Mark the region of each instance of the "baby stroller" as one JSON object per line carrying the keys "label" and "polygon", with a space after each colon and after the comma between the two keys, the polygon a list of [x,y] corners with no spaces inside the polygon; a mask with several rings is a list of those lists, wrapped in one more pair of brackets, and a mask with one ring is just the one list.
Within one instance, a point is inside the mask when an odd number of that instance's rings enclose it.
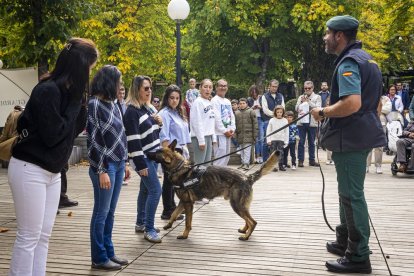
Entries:
{"label": "baby stroller", "polygon": [[[403,130],[401,122],[398,120],[387,123],[388,149],[395,153],[397,152],[397,148],[396,144],[401,135]],[[414,160],[411,155],[413,155],[411,153],[412,147],[410,146],[406,148],[407,171],[405,172],[408,174],[414,174]],[[391,169],[392,175],[396,175],[398,171],[397,157],[396,153],[391,164]]]}

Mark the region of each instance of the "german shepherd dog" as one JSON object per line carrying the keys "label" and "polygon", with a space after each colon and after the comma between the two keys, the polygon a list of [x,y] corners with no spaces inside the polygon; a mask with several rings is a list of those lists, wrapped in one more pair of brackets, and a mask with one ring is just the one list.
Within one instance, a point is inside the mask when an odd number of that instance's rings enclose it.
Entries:
{"label": "german shepherd dog", "polygon": [[153,153],[147,154],[147,157],[161,164],[165,172],[169,175],[169,179],[174,186],[175,192],[180,201],[167,224],[163,228],[166,230],[172,227],[173,223],[180,214],[185,210],[186,220],[184,232],[176,238],[181,239],[187,239],[192,226],[192,219],[194,202],[203,198],[212,199],[218,196],[223,196],[225,200],[229,199],[232,208],[245,222],[245,226],[237,231],[244,234],[238,238],[241,240],[248,240],[255,228],[257,223],[250,214],[249,209],[252,198],[252,186],[261,176],[271,172],[276,163],[278,158],[278,153],[273,153],[260,169],[254,173],[247,176],[235,169],[216,166],[209,166],[201,176],[198,184],[186,186],[185,188],[183,184],[192,174],[195,169],[186,161],[182,155],[175,151],[176,141],[174,140],[169,146],[160,149]]}

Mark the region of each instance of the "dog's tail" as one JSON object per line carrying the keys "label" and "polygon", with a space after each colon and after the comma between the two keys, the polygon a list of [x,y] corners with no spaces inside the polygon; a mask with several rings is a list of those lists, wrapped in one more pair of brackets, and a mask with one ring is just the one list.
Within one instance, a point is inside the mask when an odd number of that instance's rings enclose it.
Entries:
{"label": "dog's tail", "polygon": [[262,165],[260,168],[260,169],[253,173],[248,176],[248,179],[251,184],[251,185],[262,177],[262,176],[267,174],[272,171],[276,164],[279,159],[280,153],[279,155],[279,151],[274,151],[269,157]]}

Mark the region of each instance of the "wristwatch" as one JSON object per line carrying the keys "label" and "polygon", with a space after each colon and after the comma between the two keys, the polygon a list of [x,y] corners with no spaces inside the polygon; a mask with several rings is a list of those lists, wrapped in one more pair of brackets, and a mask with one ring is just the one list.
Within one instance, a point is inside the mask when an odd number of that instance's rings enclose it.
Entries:
{"label": "wristwatch", "polygon": [[325,108],[323,108],[319,110],[318,115],[323,118],[324,116],[325,118],[324,109]]}

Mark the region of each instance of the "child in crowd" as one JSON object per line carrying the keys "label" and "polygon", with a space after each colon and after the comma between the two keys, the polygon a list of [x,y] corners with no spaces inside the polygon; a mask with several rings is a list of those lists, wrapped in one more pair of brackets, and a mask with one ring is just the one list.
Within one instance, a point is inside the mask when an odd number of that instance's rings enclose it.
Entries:
{"label": "child in crowd", "polygon": [[[278,151],[279,153],[279,170],[284,171],[286,170],[283,165],[284,152],[284,148],[288,146],[289,142],[289,128],[284,128],[284,129],[271,135],[267,137],[267,144],[271,147],[271,151]],[[270,119],[266,132],[267,135],[275,131],[288,124],[287,118],[284,118],[284,109],[282,105],[277,105],[273,111],[274,117]],[[275,167],[274,170],[276,172],[278,171],[278,167]]]}
{"label": "child in crowd", "polygon": [[247,100],[246,98],[241,98],[239,101],[239,110],[235,112],[236,122],[236,127],[237,141],[243,149],[241,154],[242,164],[239,168],[240,169],[248,170],[250,167],[251,149],[257,138],[258,132],[258,126],[256,114],[252,109],[248,107]]}
{"label": "child in crowd", "polygon": [[[239,109],[239,105],[238,107],[239,101],[237,99],[233,99],[232,101],[231,99],[231,103],[233,114],[236,115],[236,111],[240,110]],[[232,138],[231,136],[231,141],[233,145],[237,148],[237,150],[240,148],[238,143],[237,141],[236,134],[234,134]],[[242,154],[239,152],[237,152],[237,154]]]}
{"label": "child in crowd", "polygon": [[[298,129],[296,125],[297,124],[293,124],[289,126],[289,143],[287,147],[284,150],[283,166],[289,168],[288,164],[288,155],[290,151],[291,161],[291,168],[292,170],[296,170],[296,141],[299,134],[298,133]],[[286,114],[286,118],[289,124],[294,120],[294,113],[291,111],[287,111]]]}

